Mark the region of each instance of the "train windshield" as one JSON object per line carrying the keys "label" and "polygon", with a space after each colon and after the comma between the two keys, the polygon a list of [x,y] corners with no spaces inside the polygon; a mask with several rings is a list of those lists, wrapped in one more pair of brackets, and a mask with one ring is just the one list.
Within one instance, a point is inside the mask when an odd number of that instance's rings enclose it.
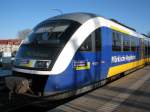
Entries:
{"label": "train windshield", "polygon": [[72,35],[80,25],[80,24],[73,21],[68,21],[64,20],[62,21],[58,20],[56,21],[46,22],[46,23],[38,25],[34,30],[29,36],[29,37],[25,39],[25,40],[22,44],[16,56],[16,58],[25,58],[42,59],[50,59],[52,60],[57,57],[64,46]]}

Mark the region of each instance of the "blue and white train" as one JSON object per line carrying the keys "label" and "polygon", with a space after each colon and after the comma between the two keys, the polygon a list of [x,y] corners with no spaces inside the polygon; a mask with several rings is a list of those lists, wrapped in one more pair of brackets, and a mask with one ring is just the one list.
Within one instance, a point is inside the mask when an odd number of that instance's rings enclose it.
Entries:
{"label": "blue and white train", "polygon": [[94,14],[88,13],[73,13],[69,14],[65,14],[50,18],[40,23],[34,28],[32,33],[22,43],[17,53],[13,68],[13,72],[15,77],[22,77],[29,80],[31,92],[27,92],[23,94],[35,97],[42,98],[46,98],[55,99],[64,98],[80,93],[90,90],[101,85],[108,79],[112,77],[130,70],[141,67],[150,62],[150,39],[142,34],[138,33],[133,29],[126,26],[113,20],[100,17]]}

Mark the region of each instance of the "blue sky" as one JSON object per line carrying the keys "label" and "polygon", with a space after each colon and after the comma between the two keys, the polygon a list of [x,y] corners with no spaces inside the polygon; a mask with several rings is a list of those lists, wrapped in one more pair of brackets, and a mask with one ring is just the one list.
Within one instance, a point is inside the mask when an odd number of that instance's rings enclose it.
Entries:
{"label": "blue sky", "polygon": [[62,13],[79,12],[88,12],[95,13],[99,15],[101,15],[107,18],[113,18],[131,27],[135,28],[138,32],[145,33],[147,34],[150,30],[150,0],[0,0],[0,39],[16,38],[17,36],[18,31],[28,28],[32,29],[35,25],[44,20],[48,18],[59,14],[60,13],[56,11],[51,9],[60,9],[64,12]]}

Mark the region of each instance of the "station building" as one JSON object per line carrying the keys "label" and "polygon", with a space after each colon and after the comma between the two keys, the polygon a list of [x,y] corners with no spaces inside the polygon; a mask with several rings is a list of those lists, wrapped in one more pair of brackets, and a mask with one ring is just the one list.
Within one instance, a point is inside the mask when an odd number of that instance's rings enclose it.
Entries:
{"label": "station building", "polygon": [[7,39],[5,40],[0,40],[0,50],[1,54],[3,52],[11,52],[12,53],[18,50],[20,44],[22,40],[18,39]]}

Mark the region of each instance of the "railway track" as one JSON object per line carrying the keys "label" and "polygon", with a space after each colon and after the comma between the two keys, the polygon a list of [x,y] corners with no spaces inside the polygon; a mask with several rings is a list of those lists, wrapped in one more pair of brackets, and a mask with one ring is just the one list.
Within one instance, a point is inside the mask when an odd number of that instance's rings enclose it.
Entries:
{"label": "railway track", "polygon": [[4,89],[5,85],[4,82],[4,77],[0,77],[0,91]]}
{"label": "railway track", "polygon": [[12,95],[12,98],[10,102],[9,99],[9,90],[7,88],[3,88],[5,89],[0,90],[0,112],[45,112],[58,106],[74,99],[76,97],[72,98],[69,98],[64,100],[52,101],[35,101],[34,98],[32,102],[31,99],[26,98],[22,98],[22,100],[14,95]]}
{"label": "railway track", "polygon": [[14,95],[12,97],[11,101],[9,101],[9,90],[6,88],[5,83],[5,77],[11,75],[11,70],[0,68],[0,112],[42,112],[47,111],[61,104],[65,103],[65,102],[70,100],[71,99],[63,100],[59,101],[59,103],[57,102],[53,102],[55,101],[50,102],[42,101],[44,102],[38,101],[34,101],[34,100],[29,103],[29,99],[25,98],[21,98],[23,99],[21,100]]}
{"label": "railway track", "polygon": [[13,100],[14,98],[13,96],[11,101],[8,100],[8,92],[7,90],[3,90],[3,94],[1,90],[0,96],[0,100],[1,98],[0,103],[0,112],[32,112],[30,111],[35,112],[45,112],[43,111],[47,108],[42,107],[42,105],[34,105],[37,103],[41,103],[39,102],[35,102],[27,103],[27,99],[23,99],[20,101],[19,99],[15,98],[15,100]]}
{"label": "railway track", "polygon": [[[0,105],[0,112],[47,112],[47,111],[52,109],[56,107],[72,100],[72,98],[70,99],[61,100],[57,101],[47,101],[49,102],[44,101],[42,102],[38,101],[34,101],[30,103],[26,103],[25,99],[24,98],[21,102],[16,100],[14,101],[13,99],[10,103],[8,100],[8,98],[2,101],[6,103],[3,103],[3,105]],[[6,94],[5,97],[7,97]],[[2,99],[1,97],[0,99]],[[1,101],[0,103],[2,103]]]}

